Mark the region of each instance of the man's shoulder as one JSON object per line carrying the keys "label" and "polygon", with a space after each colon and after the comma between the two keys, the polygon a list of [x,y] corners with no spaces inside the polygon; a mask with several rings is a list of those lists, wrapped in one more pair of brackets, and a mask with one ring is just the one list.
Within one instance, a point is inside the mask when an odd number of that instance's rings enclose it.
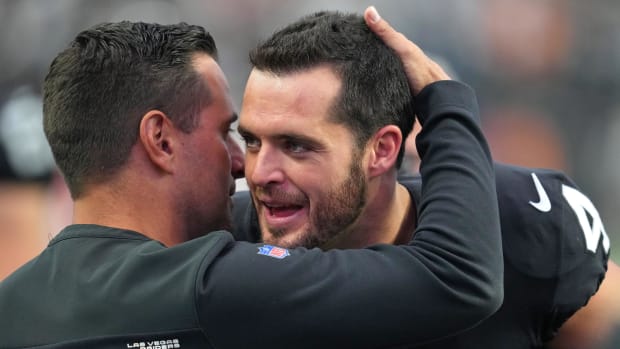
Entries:
{"label": "man's shoulder", "polygon": [[[578,187],[571,178],[561,171],[549,169],[538,169],[496,164],[496,179],[500,213],[505,264],[509,264],[522,275],[532,280],[552,280],[553,290],[549,312],[553,314],[543,337],[548,338],[564,321],[585,304],[598,288],[605,274],[609,253],[610,242],[599,214],[594,204]],[[505,278],[511,278],[513,274],[506,273]]]}
{"label": "man's shoulder", "polygon": [[600,269],[606,259],[609,249],[609,241],[598,212],[590,200],[565,173],[551,169],[537,169],[501,164],[496,164],[496,181],[505,259],[520,271],[529,275],[542,278],[557,277],[589,264],[596,269]]}
{"label": "man's shoulder", "polygon": [[[200,333],[190,333],[188,329],[195,328],[195,307],[197,290],[208,269],[233,240],[228,232],[215,232],[169,248],[138,233],[107,227],[85,225],[69,227],[59,234],[40,255],[0,283],[0,307],[7,316],[0,318],[0,328],[5,329],[12,335],[3,337],[0,347],[30,347],[46,343],[66,343],[77,340],[75,347],[96,347],[90,341],[123,345],[135,342],[135,334],[165,323],[162,314],[168,319],[175,319],[174,329],[169,332],[175,338],[203,338]],[[44,332],[31,330],[35,323],[46,328]],[[86,318],[87,314],[99,314],[88,321],[74,320]],[[108,336],[111,332],[117,334],[114,338]]]}
{"label": "man's shoulder", "polygon": [[[588,265],[598,271],[603,270],[609,251],[609,241],[599,214],[590,199],[582,193],[571,178],[561,171],[550,169],[537,169],[497,163],[495,167],[497,191],[505,261],[511,264],[522,273],[539,278],[548,278],[557,277]],[[422,183],[418,175],[400,177],[399,182],[407,187],[415,201],[419,199]]]}

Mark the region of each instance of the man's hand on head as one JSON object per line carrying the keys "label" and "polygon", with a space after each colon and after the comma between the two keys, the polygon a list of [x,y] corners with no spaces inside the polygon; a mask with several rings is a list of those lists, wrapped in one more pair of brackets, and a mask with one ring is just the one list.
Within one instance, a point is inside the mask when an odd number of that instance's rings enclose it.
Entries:
{"label": "man's hand on head", "polygon": [[364,13],[364,18],[369,28],[389,47],[394,50],[401,60],[408,78],[410,87],[414,97],[426,86],[434,82],[442,80],[451,80],[442,67],[425,55],[423,51],[415,44],[409,40],[401,33],[396,31],[388,22],[381,18],[374,6],[369,6]]}

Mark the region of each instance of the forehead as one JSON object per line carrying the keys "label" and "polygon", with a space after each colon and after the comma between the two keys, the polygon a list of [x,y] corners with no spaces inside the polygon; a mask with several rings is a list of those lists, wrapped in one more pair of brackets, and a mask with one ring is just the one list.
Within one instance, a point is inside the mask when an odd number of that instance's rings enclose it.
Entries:
{"label": "forehead", "polygon": [[342,83],[340,79],[329,66],[320,66],[298,72],[279,75],[254,69],[248,78],[241,111],[240,125],[251,130],[255,128],[274,128],[285,129],[289,127],[297,129],[300,124],[310,127],[325,124],[335,125],[328,119],[332,112],[332,108],[340,93]]}
{"label": "forehead", "polygon": [[201,75],[205,83],[208,87],[207,90],[210,96],[209,103],[205,108],[202,114],[206,117],[207,122],[222,123],[229,122],[230,118],[234,114],[234,110],[228,82],[222,70],[215,60],[210,56],[206,54],[197,54],[193,60],[193,66],[197,73]]}

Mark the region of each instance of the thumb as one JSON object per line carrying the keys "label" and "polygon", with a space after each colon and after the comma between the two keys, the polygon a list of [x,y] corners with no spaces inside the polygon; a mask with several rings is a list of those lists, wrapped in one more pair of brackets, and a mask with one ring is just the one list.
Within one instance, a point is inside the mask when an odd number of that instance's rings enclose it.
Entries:
{"label": "thumb", "polygon": [[390,48],[394,51],[401,61],[409,82],[409,85],[414,96],[418,94],[425,86],[436,81],[443,80],[449,80],[450,78],[437,63],[428,58],[418,46],[409,40],[402,34],[393,29],[391,25],[380,17],[374,6],[369,6],[364,13],[364,18],[369,28]]}
{"label": "thumb", "polygon": [[385,44],[399,54],[403,59],[411,55],[419,55],[423,53],[419,47],[411,42],[402,34],[394,29],[387,21],[383,20],[374,6],[369,6],[364,13],[364,18],[367,25]]}

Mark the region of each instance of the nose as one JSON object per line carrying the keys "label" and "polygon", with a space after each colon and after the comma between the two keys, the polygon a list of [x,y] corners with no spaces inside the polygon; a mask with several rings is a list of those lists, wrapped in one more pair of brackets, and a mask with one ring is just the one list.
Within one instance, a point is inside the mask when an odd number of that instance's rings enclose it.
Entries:
{"label": "nose", "polygon": [[263,144],[258,152],[253,152],[251,151],[246,154],[246,179],[250,185],[264,187],[271,184],[282,183],[284,180],[284,174],[282,170],[282,158],[278,156],[278,152],[270,147]]}
{"label": "nose", "polygon": [[227,141],[231,159],[231,174],[235,179],[244,177],[245,167],[244,153],[238,143],[233,137],[229,136]]}

